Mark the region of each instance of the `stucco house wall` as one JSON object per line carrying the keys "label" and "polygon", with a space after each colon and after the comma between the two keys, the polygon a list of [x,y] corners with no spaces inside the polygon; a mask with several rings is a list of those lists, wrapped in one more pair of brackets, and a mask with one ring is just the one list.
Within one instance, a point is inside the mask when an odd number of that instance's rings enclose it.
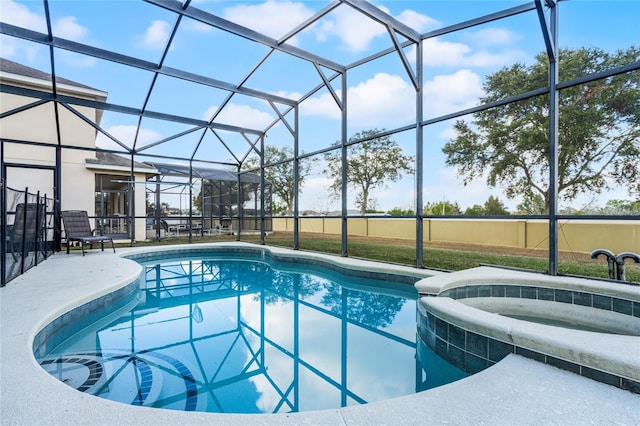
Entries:
{"label": "stucco house wall", "polygon": [[[60,125],[60,142],[58,138],[55,119],[54,102],[50,101],[43,104],[22,110],[0,120],[0,136],[3,140],[3,161],[7,163],[42,166],[53,168],[56,164],[56,148],[59,144],[64,147],[61,151],[61,190],[60,205],[62,210],[86,210],[90,216],[95,216],[95,174],[100,173],[120,175],[127,179],[131,170],[120,166],[111,167],[107,164],[96,165],[95,145],[97,130],[63,106],[57,108]],[[45,92],[53,91],[49,74],[1,58],[0,83]],[[8,167],[6,176],[7,186],[21,191],[28,186],[29,192],[45,194],[50,197],[54,196],[53,171],[16,167]],[[58,79],[56,86],[58,93],[79,98],[106,102],[107,93],[66,79]],[[36,98],[0,91],[0,111],[4,113],[38,102]],[[103,111],[73,104],[73,108],[99,126]],[[135,191],[135,209],[138,215],[143,215],[146,209],[144,189]],[[146,236],[144,219],[137,219],[135,238],[144,240]],[[154,169],[150,167],[135,174],[135,180],[145,181],[147,173],[153,173]]]}

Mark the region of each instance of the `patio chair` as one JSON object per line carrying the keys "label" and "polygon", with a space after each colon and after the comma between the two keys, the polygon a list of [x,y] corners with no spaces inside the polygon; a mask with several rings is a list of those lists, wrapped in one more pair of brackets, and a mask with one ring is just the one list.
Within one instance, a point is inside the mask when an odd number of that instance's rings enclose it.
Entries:
{"label": "patio chair", "polygon": [[176,227],[175,226],[169,225],[167,221],[161,218],[160,223],[160,224],[163,230],[164,229],[166,238],[167,237],[178,236],[178,232]]}
{"label": "patio chair", "polygon": [[67,255],[69,252],[70,243],[75,241],[80,243],[83,256],[85,255],[84,245],[89,243],[90,250],[95,242],[101,244],[102,251],[104,251],[104,241],[110,241],[115,254],[115,248],[113,238],[107,235],[94,235],[94,232],[91,228],[87,212],[79,210],[62,211],[62,219],[64,224],[66,243],[67,241]]}
{"label": "patio chair", "polygon": [[216,234],[219,235],[233,235],[232,223],[232,219],[230,218],[222,218],[216,228]]}
{"label": "patio chair", "polygon": [[44,236],[45,214],[45,205],[33,203],[21,203],[16,206],[16,210],[14,222],[10,227],[7,237],[8,239],[7,244],[11,252],[14,261],[17,261],[18,255],[22,255],[27,252],[35,251],[43,240]]}

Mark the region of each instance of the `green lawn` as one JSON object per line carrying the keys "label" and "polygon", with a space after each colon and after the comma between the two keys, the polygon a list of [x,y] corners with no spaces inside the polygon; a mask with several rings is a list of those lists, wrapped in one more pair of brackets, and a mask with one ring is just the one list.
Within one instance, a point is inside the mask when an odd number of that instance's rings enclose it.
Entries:
{"label": "green lawn", "polygon": [[[495,248],[485,247],[471,249],[454,247],[442,248],[425,246],[423,256],[423,267],[449,271],[461,270],[476,267],[482,264],[495,265],[545,272],[548,268],[548,259],[543,255],[537,253]],[[388,240],[348,237],[348,256],[413,266],[416,266],[415,249],[412,241]],[[559,270],[561,274],[603,278],[608,278],[607,264],[604,259],[592,260],[586,254],[560,253]],[[300,234],[300,250],[337,254],[341,254],[341,241],[339,236],[328,236],[324,234]],[[267,236],[266,245],[293,248],[293,238],[291,233],[278,232]],[[626,267],[626,279],[640,284],[640,265],[628,263]],[[187,238],[171,238],[160,241],[137,242],[135,246],[188,243]],[[193,237],[192,242],[235,241],[236,236],[219,236],[217,237]],[[241,241],[259,243],[259,235],[243,235]]]}

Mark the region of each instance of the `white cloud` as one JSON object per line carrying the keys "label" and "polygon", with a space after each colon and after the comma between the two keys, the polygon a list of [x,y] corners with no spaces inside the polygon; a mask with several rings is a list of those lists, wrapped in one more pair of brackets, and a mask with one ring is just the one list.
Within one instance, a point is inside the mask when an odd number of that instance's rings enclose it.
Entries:
{"label": "white cloud", "polygon": [[2,12],[0,21],[9,23],[13,25],[22,27],[36,31],[46,33],[46,22],[44,17],[32,12],[23,4],[18,3],[11,0],[2,0]]}
{"label": "white cloud", "polygon": [[[349,51],[356,52],[366,51],[374,38],[379,37],[388,37],[386,28],[382,25],[366,17],[359,12],[350,7],[343,5],[335,10],[322,20],[320,24],[316,27],[316,37],[318,41],[323,42],[335,37],[339,39]],[[423,15],[411,10],[404,10],[395,18],[419,32],[423,32],[430,28],[434,28],[440,25],[440,22],[430,17]],[[385,6],[378,6],[385,13],[390,14],[390,12]]]}
{"label": "white cloud", "polygon": [[53,34],[57,37],[63,38],[75,41],[80,41],[84,39],[88,32],[87,28],[77,23],[77,18],[73,16],[67,16],[59,19],[54,23],[52,28]]}
{"label": "white cloud", "polygon": [[466,68],[449,75],[441,75],[435,76],[432,80],[425,82],[423,89],[425,112],[428,112],[430,116],[438,116],[472,107],[479,104],[479,98],[484,94],[481,77]]}
{"label": "white cloud", "polygon": [[321,23],[316,29],[316,36],[318,41],[326,41],[333,37],[337,37],[343,42],[347,49],[353,52],[358,52],[365,51],[368,47],[370,42],[376,37],[387,34],[386,29],[380,24],[364,16],[350,7],[343,5],[330,13]]}
{"label": "white cloud", "polygon": [[[328,92],[319,96],[309,98],[300,104],[300,113],[303,115],[314,115],[327,117],[335,119],[339,119],[341,116],[341,112],[333,98]],[[338,91],[338,96],[340,96],[341,91]]]}
{"label": "white cloud", "polygon": [[384,118],[385,122],[396,123],[411,121],[415,114],[414,106],[415,94],[415,89],[399,76],[382,73],[376,73],[374,77],[350,89],[347,97],[348,101],[350,124],[359,123],[363,125],[377,124]]}
{"label": "white cloud", "polygon": [[37,62],[41,58],[45,47],[19,39],[3,35],[0,35],[0,44],[1,48],[0,50],[1,56],[8,59],[11,58],[17,58],[21,56],[26,58],[26,62],[31,63]]}
{"label": "white cloud", "polygon": [[[399,76],[382,73],[378,73],[374,77],[355,86],[350,88],[347,95],[350,126],[368,126],[389,127],[408,123],[415,117],[414,102],[415,91],[413,87]],[[424,84],[423,91],[425,102],[425,115],[435,116],[472,107],[478,104],[478,100],[483,94],[481,77],[469,70],[461,70],[449,75],[439,75]],[[320,96],[309,98],[300,105],[300,112],[304,115],[317,115],[339,120],[341,112],[330,94],[325,93]]]}
{"label": "white cloud", "polygon": [[[11,0],[2,0],[2,21],[43,33],[47,33],[46,24],[44,17],[30,11],[25,5],[17,3]],[[27,42],[11,37],[1,36],[0,41],[2,48],[2,56],[9,58],[18,57],[26,58],[26,63],[35,63],[42,59],[44,47],[34,43]],[[90,29],[78,23],[76,16],[64,16],[52,23],[52,32],[54,36],[78,42],[85,42]],[[67,64],[74,67],[90,67],[95,65],[96,60],[92,57],[75,54],[65,51],[61,51],[56,54]]]}
{"label": "white cloud", "polygon": [[165,47],[167,42],[169,38],[169,25],[166,21],[158,20],[154,20],[147,29],[144,34],[141,38],[140,44],[144,47],[151,49],[161,49]]}
{"label": "white cloud", "polygon": [[[289,1],[278,2],[273,0],[267,0],[266,2],[258,4],[242,4],[227,8],[224,11],[223,17],[236,23],[263,33],[273,38],[280,38],[299,24],[311,16],[314,13],[302,3],[297,3]],[[295,44],[295,40],[288,40],[288,43]]]}
{"label": "white cloud", "polygon": [[[47,32],[45,17],[33,12],[23,4],[17,3],[11,0],[2,0],[2,11],[1,20],[14,25],[43,33]],[[54,36],[75,41],[82,41],[88,33],[88,28],[78,23],[76,16],[65,16],[56,20],[52,25],[52,31]]]}
{"label": "white cloud", "polygon": [[411,10],[403,10],[396,18],[400,21],[417,31],[422,33],[430,29],[436,28],[442,25],[440,22],[430,17],[416,12]]}
{"label": "white cloud", "polygon": [[[45,17],[33,12],[23,4],[15,2],[11,0],[2,0],[2,12],[0,19],[4,22],[21,27],[43,33],[47,32]],[[37,61],[42,53],[43,48],[37,44],[25,42],[21,40],[11,37],[2,36],[0,40],[2,47],[2,56],[9,58],[20,56],[25,57],[29,63]],[[53,24],[52,32],[55,36],[76,41],[83,41],[88,33],[88,29],[77,22],[77,18],[73,16],[67,16],[58,19]],[[89,62],[94,62],[92,61],[84,61],[84,67]],[[79,65],[72,62],[71,65]]]}
{"label": "white cloud", "polygon": [[[105,129],[105,131],[129,147],[133,147],[133,142],[136,134],[137,126],[133,125],[115,125]],[[161,135],[152,130],[143,128],[139,131],[138,136],[137,147],[144,146],[161,138]],[[105,149],[110,149],[123,150],[122,147],[100,132],[96,139],[96,146]]]}
{"label": "white cloud", "polygon": [[[425,66],[454,66],[479,67],[502,66],[516,62],[526,56],[522,51],[514,49],[510,49],[497,53],[491,53],[485,50],[474,50],[468,45],[463,43],[443,41],[435,39],[426,39],[423,44],[423,57]],[[409,55],[409,57],[414,57],[414,55]]]}
{"label": "white cloud", "polygon": [[[252,129],[261,130],[274,121],[275,117],[268,113],[256,109],[246,105],[228,104],[215,119],[215,122],[225,124],[237,126]],[[217,109],[217,106],[212,106],[203,114],[203,119],[208,121]]]}
{"label": "white cloud", "polygon": [[458,65],[465,61],[469,56],[472,49],[466,44],[442,41],[435,39],[426,39],[423,44],[423,55],[425,65],[437,66],[438,65]]}
{"label": "white cloud", "polygon": [[[415,118],[415,92],[412,86],[398,76],[385,73],[377,73],[374,77],[348,89],[349,126],[368,126],[372,125],[386,127],[396,124],[405,124]],[[318,97],[312,97],[301,104],[301,114],[308,115],[318,115],[336,119],[341,117],[341,113],[332,97],[328,92]]]}
{"label": "white cloud", "polygon": [[[78,42],[86,42],[87,35],[89,34],[89,29],[77,22],[77,18],[73,16],[67,16],[59,19],[53,23],[52,31],[55,36],[66,39]],[[87,55],[78,54],[63,50],[58,53],[58,57],[61,58],[64,63],[75,68],[87,68],[94,67],[97,62],[95,58]]]}

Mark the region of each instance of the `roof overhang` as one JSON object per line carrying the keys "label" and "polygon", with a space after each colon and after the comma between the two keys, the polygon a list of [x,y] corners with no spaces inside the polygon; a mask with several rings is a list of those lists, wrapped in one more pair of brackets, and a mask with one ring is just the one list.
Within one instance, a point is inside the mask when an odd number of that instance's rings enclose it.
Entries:
{"label": "roof overhang", "polygon": [[[105,164],[86,163],[85,165],[87,169],[92,170],[102,171],[109,172],[123,172],[128,174],[131,172],[131,168],[122,166]],[[159,173],[157,169],[153,167],[135,167],[134,165],[133,172],[138,173],[149,175],[155,175]]]}

